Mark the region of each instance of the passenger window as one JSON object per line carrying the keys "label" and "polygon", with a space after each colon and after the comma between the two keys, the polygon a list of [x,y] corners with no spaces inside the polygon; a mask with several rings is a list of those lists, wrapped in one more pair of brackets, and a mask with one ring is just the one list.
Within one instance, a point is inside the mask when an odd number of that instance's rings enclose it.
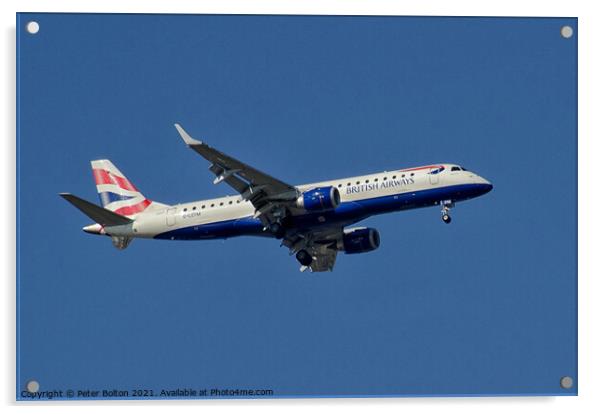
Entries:
{"label": "passenger window", "polygon": [[411,173],[410,176],[414,176],[414,173]]}
{"label": "passenger window", "polygon": [[220,206],[223,206],[225,204],[222,202],[220,202]]}
{"label": "passenger window", "polygon": [[377,182],[378,180],[378,178],[376,178],[375,177],[374,182]]}
{"label": "passenger window", "polygon": [[216,205],[213,203],[212,202],[211,207],[214,207]]}
{"label": "passenger window", "polygon": [[341,188],[342,186],[343,185],[339,183],[338,186],[338,188]]}
{"label": "passenger window", "polygon": [[184,208],[183,211],[186,212],[187,210],[187,208]]}
{"label": "passenger window", "polygon": [[203,205],[202,204],[201,209],[205,209],[205,205]]}
{"label": "passenger window", "polygon": [[366,178],[365,183],[369,183],[369,179],[367,179]]}
{"label": "passenger window", "polygon": [[391,178],[394,180],[395,180],[397,176],[395,175]]}
{"label": "passenger window", "polygon": [[386,181],[387,179],[387,177],[384,177],[383,180]]}
{"label": "passenger window", "polygon": [[347,183],[347,186],[350,186],[351,184],[352,183]]}
{"label": "passenger window", "polygon": [[404,175],[403,173],[401,177],[404,178],[405,177],[405,173]]}
{"label": "passenger window", "polygon": [[195,206],[193,206],[192,210],[196,210],[198,208]]}
{"label": "passenger window", "polygon": [[230,206],[233,202],[231,201],[229,201]]}

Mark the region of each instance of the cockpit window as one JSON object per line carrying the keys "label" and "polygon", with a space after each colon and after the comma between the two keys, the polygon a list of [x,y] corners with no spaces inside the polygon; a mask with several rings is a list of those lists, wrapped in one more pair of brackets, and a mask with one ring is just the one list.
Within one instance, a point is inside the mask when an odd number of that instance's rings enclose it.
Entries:
{"label": "cockpit window", "polygon": [[456,166],[452,166],[451,171],[460,171],[461,169],[460,167]]}
{"label": "cockpit window", "polygon": [[459,168],[463,171],[467,171],[464,167],[461,167]]}

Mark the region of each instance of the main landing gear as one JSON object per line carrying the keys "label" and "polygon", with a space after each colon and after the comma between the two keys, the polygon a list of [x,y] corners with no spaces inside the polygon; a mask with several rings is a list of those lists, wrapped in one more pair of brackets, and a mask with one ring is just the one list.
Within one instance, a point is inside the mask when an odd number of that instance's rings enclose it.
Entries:
{"label": "main landing gear", "polygon": [[452,221],[450,213],[449,213],[451,208],[455,206],[453,202],[449,200],[444,200],[446,201],[441,201],[440,203],[442,207],[441,213],[442,215],[442,219],[444,223],[448,224]]}
{"label": "main landing gear", "polygon": [[305,250],[301,250],[296,254],[296,258],[302,266],[308,266],[312,263],[313,259],[311,255]]}
{"label": "main landing gear", "polygon": [[269,225],[269,228],[270,232],[274,234],[274,235],[277,239],[281,239],[283,238],[285,234],[285,230],[284,226],[280,223],[278,222],[274,222]]}

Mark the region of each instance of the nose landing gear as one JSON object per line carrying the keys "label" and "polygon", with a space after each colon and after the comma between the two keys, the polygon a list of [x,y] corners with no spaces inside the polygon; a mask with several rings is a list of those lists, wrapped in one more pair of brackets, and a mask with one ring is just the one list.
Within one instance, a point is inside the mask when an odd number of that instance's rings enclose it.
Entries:
{"label": "nose landing gear", "polygon": [[444,223],[448,224],[452,221],[450,213],[449,213],[451,208],[454,207],[454,203],[450,200],[444,200],[446,201],[441,201],[440,203],[442,207],[441,213],[442,215],[442,219]]}

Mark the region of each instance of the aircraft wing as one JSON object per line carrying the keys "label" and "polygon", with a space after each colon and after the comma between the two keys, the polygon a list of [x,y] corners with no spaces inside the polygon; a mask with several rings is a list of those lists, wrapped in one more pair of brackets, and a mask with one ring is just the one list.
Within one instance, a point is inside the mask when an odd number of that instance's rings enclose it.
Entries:
{"label": "aircraft wing", "polygon": [[262,220],[267,223],[272,221],[269,216],[275,204],[292,203],[297,197],[297,189],[293,186],[283,182],[244,163],[206,144],[191,137],[179,124],[175,124],[177,131],[187,145],[211,163],[210,169],[216,176],[214,185],[224,181],[242,195],[243,198],[248,200],[253,204]]}

